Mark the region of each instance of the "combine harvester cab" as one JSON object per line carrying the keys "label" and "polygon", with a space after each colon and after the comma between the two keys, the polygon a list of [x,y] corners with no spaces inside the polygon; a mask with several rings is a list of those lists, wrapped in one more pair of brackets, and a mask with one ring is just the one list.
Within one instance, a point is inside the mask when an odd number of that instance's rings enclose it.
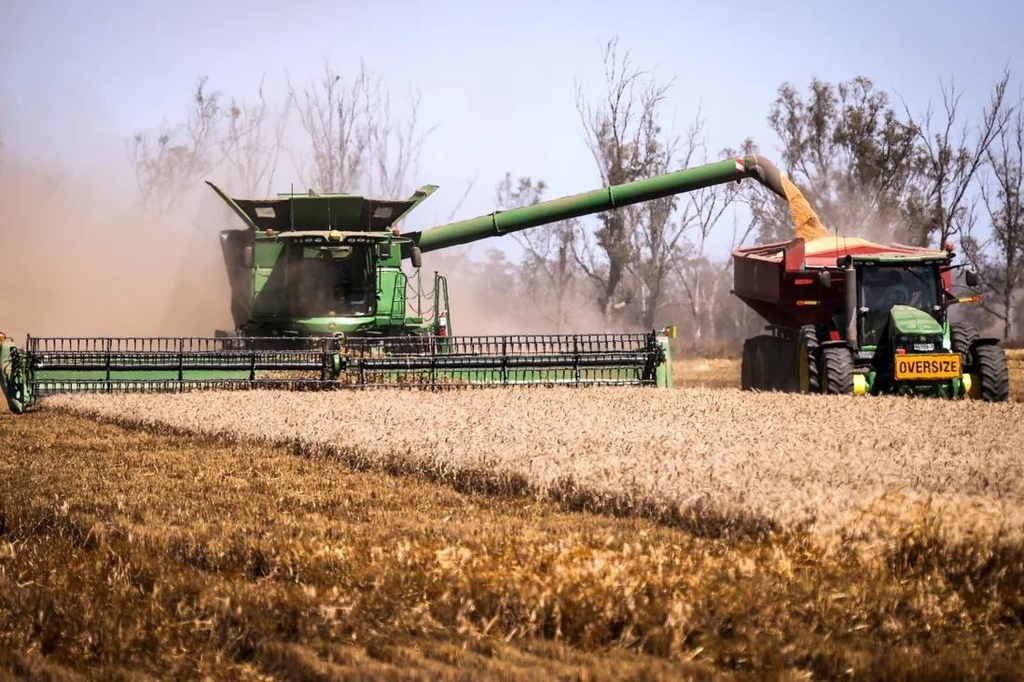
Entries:
{"label": "combine harvester cab", "polygon": [[[771,390],[863,395],[900,394],[1006,401],[1010,393],[1005,354],[995,338],[980,338],[973,326],[948,321],[951,305],[981,301],[979,296],[958,297],[952,293],[953,249],[932,250],[894,244],[883,245],[856,238],[826,236],[807,241],[801,238],[787,242],[741,248],[734,251],[734,293],[768,322],[767,333],[744,341],[740,385],[745,390]],[[977,286],[975,273],[966,273],[967,286]]]}
{"label": "combine harvester cab", "polygon": [[[432,292],[421,286],[420,269],[424,253],[750,177],[784,198],[778,170],[766,159],[751,155],[657,176],[404,234],[396,224],[438,188],[428,184],[406,199],[374,199],[348,194],[285,194],[263,199],[235,198],[208,182],[244,225],[219,234],[231,295],[230,306],[235,328],[206,338],[29,338],[22,349],[4,340],[0,384],[11,410],[19,413],[46,395],[65,392],[178,391],[205,388],[326,388],[384,386],[453,387],[507,385],[629,385],[671,387],[670,337],[675,328],[618,334],[454,336],[446,278],[435,274]],[[408,275],[402,265],[410,260],[415,274]]]}

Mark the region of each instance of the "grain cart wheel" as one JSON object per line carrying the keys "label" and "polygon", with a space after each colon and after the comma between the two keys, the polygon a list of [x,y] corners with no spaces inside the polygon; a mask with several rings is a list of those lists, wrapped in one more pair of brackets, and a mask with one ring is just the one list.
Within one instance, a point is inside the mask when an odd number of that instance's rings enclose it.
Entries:
{"label": "grain cart wheel", "polygon": [[967,367],[973,362],[970,354],[970,346],[978,337],[978,332],[974,325],[967,323],[951,323],[950,327],[951,347],[954,352],[960,352],[964,366]]}
{"label": "grain cart wheel", "polygon": [[765,391],[770,390],[768,370],[768,355],[769,351],[767,337],[761,336],[758,339],[753,356],[753,362],[752,383],[755,390]]}
{"label": "grain cart wheel", "polygon": [[798,358],[799,386],[800,392],[818,393],[820,389],[818,354],[818,340],[816,328],[810,324],[801,328],[797,339],[798,347]]}
{"label": "grain cart wheel", "polygon": [[741,358],[741,390],[748,391],[753,390],[753,371],[755,348],[755,339],[751,338],[744,341]]}
{"label": "grain cart wheel", "polygon": [[846,347],[827,347],[821,351],[820,366],[820,389],[822,393],[848,395],[853,393],[853,384],[854,364],[851,352]]}
{"label": "grain cart wheel", "polygon": [[992,402],[1002,402],[1009,399],[1009,386],[1008,371],[1005,352],[1001,347],[994,345],[983,345],[975,348],[973,353],[974,359],[974,373],[980,378],[981,386],[980,393],[982,400]]}

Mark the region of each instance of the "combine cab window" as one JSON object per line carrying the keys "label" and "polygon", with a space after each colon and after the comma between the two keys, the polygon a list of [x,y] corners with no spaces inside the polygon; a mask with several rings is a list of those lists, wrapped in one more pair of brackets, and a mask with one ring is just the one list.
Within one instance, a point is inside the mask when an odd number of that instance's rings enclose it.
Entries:
{"label": "combine cab window", "polygon": [[938,274],[936,268],[930,265],[876,265],[861,268],[860,277],[859,308],[868,310],[862,317],[862,345],[869,346],[877,345],[893,305],[909,305],[937,317],[938,291]]}
{"label": "combine cab window", "polygon": [[327,248],[293,245],[288,257],[288,299],[291,304],[291,315],[298,317],[330,317],[373,314],[376,300],[375,269],[371,251],[366,246]]}

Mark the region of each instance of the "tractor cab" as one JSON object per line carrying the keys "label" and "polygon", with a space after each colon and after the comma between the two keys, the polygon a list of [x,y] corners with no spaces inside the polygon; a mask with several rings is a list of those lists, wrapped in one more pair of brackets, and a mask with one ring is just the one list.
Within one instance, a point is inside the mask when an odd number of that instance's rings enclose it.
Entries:
{"label": "tractor cab", "polygon": [[927,334],[942,333],[944,320],[944,309],[940,302],[941,280],[938,266],[933,263],[899,263],[871,262],[860,265],[858,269],[858,288],[857,297],[859,328],[858,332],[861,348],[877,347],[883,341],[883,334],[888,326],[892,332]]}

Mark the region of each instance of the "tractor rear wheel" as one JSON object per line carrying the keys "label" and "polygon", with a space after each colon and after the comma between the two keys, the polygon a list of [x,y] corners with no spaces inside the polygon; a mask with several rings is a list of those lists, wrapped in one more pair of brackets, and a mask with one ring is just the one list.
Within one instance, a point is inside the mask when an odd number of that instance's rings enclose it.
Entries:
{"label": "tractor rear wheel", "polygon": [[848,395],[853,393],[853,387],[854,364],[852,354],[848,348],[836,346],[824,348],[821,353],[820,366],[820,389],[822,393],[836,395]]}
{"label": "tractor rear wheel", "polygon": [[1009,399],[1009,383],[1007,363],[1004,349],[995,345],[983,345],[975,348],[973,352],[974,360],[973,366],[974,372],[980,379],[981,386],[980,393],[982,400],[992,402],[1002,402]]}
{"label": "tractor rear wheel", "polygon": [[816,328],[810,324],[801,328],[797,341],[799,345],[798,352],[799,390],[803,392],[816,393],[820,392],[820,383],[818,359],[818,338]]}

